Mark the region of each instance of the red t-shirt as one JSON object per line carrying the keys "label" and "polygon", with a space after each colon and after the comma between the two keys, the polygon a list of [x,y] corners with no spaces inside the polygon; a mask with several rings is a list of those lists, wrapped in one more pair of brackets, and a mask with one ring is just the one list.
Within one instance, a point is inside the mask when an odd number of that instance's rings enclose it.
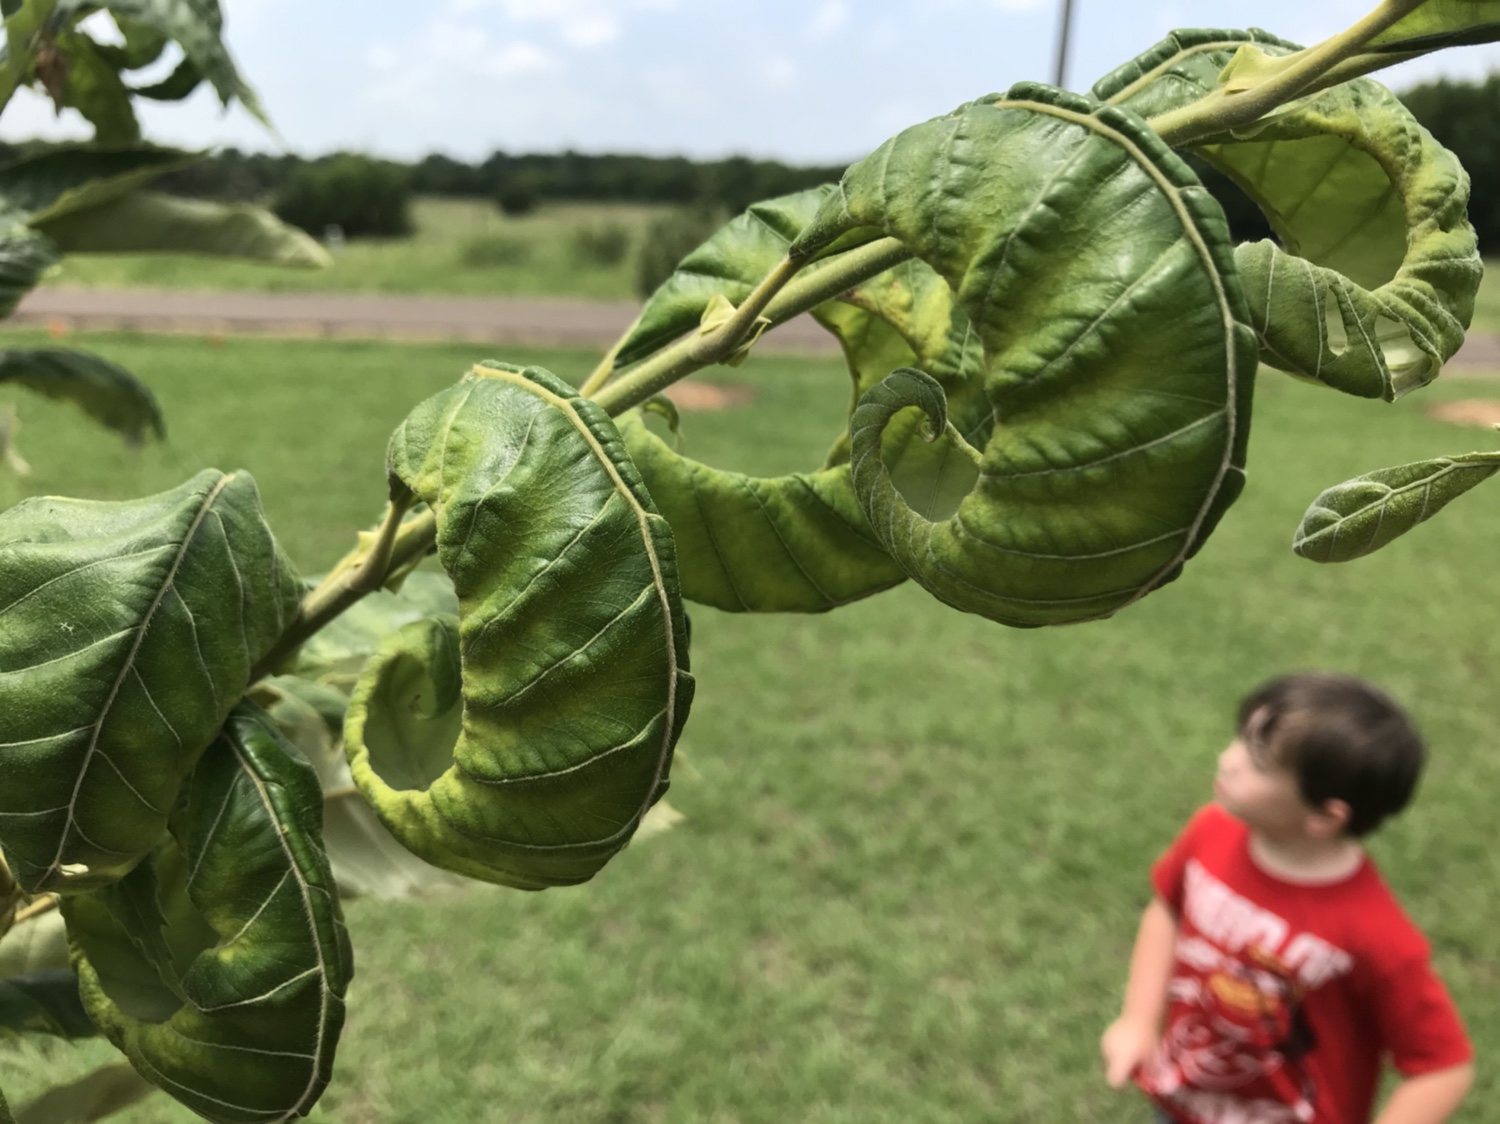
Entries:
{"label": "red t-shirt", "polygon": [[1268,874],[1251,859],[1248,827],[1215,804],[1202,808],[1152,869],[1153,884],[1180,924],[1163,1039],[1155,1058],[1136,1077],[1142,1088],[1179,1124],[1369,1124],[1382,1060],[1387,1056],[1405,1077],[1463,1064],[1473,1051],[1450,998],[1430,967],[1428,943],[1403,911],[1368,857],[1352,875],[1335,883],[1299,884]]}

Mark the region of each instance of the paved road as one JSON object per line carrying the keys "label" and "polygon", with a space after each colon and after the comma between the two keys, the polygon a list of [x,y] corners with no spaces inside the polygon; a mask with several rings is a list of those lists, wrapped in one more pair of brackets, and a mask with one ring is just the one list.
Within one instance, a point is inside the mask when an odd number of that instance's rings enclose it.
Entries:
{"label": "paved road", "polygon": [[[488,299],[422,296],[216,293],[151,291],[90,291],[47,288],[31,291],[8,322],[13,325],[61,325],[67,329],[120,329],[156,332],[238,333],[345,338],[436,339],[498,344],[606,348],[627,328],[639,308],[633,301],[604,302],[557,299]],[[765,352],[835,355],[839,351],[831,336],[804,315],[770,333],[758,347]],[[1461,352],[1448,364],[1451,372],[1500,373],[1500,336],[1472,331]]]}
{"label": "paved road", "polygon": [[[640,305],[626,301],[605,302],[557,299],[493,299],[390,295],[255,294],[131,290],[94,291],[43,288],[30,292],[7,323],[31,326],[60,325],[66,329],[123,329],[155,332],[244,333],[305,337],[447,340],[517,345],[572,346],[602,349],[610,347],[633,320]],[[761,348],[784,353],[838,354],[832,337],[808,317],[799,317],[766,336]]]}

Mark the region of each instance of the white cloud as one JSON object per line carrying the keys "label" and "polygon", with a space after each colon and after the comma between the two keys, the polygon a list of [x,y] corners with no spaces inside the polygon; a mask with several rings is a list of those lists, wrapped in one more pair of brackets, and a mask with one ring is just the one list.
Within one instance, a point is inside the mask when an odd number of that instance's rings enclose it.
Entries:
{"label": "white cloud", "polygon": [[400,51],[384,43],[376,43],[367,50],[365,64],[379,76],[365,94],[370,101],[430,114],[450,102],[456,90],[488,80],[507,80],[549,73],[562,68],[551,52],[530,41],[514,38],[498,43],[486,29],[474,23],[444,20],[434,23],[408,47]]}
{"label": "white cloud", "polygon": [[848,0],[826,0],[815,13],[808,30],[808,38],[814,41],[823,40],[834,34],[849,23],[852,13]]}

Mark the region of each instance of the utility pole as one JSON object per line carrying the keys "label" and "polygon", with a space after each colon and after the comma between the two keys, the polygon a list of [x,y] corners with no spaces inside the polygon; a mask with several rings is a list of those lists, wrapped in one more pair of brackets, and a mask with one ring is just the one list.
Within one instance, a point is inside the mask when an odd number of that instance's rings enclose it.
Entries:
{"label": "utility pole", "polygon": [[1061,21],[1057,53],[1054,85],[1059,88],[1065,88],[1066,73],[1072,20],[1073,0],[1062,0]]}

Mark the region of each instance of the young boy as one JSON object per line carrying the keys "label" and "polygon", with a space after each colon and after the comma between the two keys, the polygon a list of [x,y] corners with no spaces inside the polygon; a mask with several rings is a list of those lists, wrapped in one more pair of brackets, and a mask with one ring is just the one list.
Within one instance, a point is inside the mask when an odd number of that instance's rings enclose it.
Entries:
{"label": "young boy", "polygon": [[1364,682],[1340,676],[1303,674],[1273,680],[1241,702],[1236,739],[1220,754],[1214,790],[1218,802],[1201,809],[1151,871],[1157,895],[1145,911],[1134,948],[1123,1011],[1100,1041],[1108,1082],[1119,1089],[1131,1078],[1154,1100],[1162,1124],[1370,1124],[1382,1057],[1389,1056],[1403,1078],[1375,1124],[1441,1124],[1457,1109],[1473,1081],[1472,1050],[1451,1000],[1430,967],[1427,943],[1388,889],[1358,841],[1409,802],[1426,756],[1421,740],[1399,706]]}

